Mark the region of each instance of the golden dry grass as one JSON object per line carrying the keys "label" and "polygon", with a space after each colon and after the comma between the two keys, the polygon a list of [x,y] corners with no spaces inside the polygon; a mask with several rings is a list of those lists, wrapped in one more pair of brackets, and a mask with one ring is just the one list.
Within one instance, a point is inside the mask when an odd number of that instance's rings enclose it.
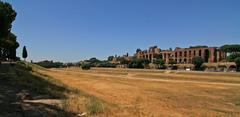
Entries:
{"label": "golden dry grass", "polygon": [[[232,116],[236,117],[240,115],[240,75],[237,73],[210,73],[188,72],[165,71],[149,70],[135,70],[113,69],[94,69],[87,71],[80,70],[79,68],[71,68],[67,69],[53,69],[41,72],[61,81],[66,85],[73,88],[79,89],[108,103],[103,105],[108,106],[108,104],[117,105],[107,107],[106,112],[100,116],[111,116],[132,117],[134,116],[145,117],[151,116],[155,117],[168,116],[179,117],[194,116],[194,117],[201,116],[199,117],[206,116],[211,117],[220,116],[218,117]],[[86,100],[79,97],[70,97],[73,98],[77,98],[72,100],[71,105],[74,106],[71,111],[77,111],[80,105]]]}

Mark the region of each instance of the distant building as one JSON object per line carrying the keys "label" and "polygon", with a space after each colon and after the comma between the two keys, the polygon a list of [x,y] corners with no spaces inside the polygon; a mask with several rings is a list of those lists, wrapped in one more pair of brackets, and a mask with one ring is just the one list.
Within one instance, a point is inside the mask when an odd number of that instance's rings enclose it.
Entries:
{"label": "distant building", "polygon": [[161,57],[161,49],[156,46],[152,46],[154,47],[150,47],[148,50],[144,50],[142,51],[141,49],[137,49],[135,54],[134,55],[136,58],[141,59],[147,59],[151,61],[152,63],[154,59],[159,57],[160,55]]}
{"label": "distant building", "polygon": [[147,50],[145,50],[137,49],[136,53],[134,55],[136,58],[141,59],[147,59],[153,62],[153,60],[159,57],[161,57],[168,65],[169,61],[175,61],[178,63],[191,64],[193,58],[198,56],[203,58],[204,62],[209,63],[219,62],[226,58],[227,56],[227,54],[226,53],[221,51],[218,47],[197,46],[195,46],[187,48],[182,48],[176,47],[173,51],[172,49],[166,50],[162,50],[156,46],[152,46],[154,47],[151,47]]}

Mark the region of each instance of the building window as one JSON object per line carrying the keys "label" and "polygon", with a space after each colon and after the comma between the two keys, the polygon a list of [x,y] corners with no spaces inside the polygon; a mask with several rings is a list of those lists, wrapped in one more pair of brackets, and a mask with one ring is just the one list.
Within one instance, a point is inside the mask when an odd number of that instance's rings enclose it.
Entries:
{"label": "building window", "polygon": [[184,57],[187,57],[187,51],[184,52]]}
{"label": "building window", "polygon": [[191,57],[191,51],[189,51],[189,57]]}
{"label": "building window", "polygon": [[177,52],[175,52],[175,56],[177,59],[178,55],[177,57]]}
{"label": "building window", "polygon": [[180,52],[180,57],[182,57],[182,52]]}
{"label": "building window", "polygon": [[194,56],[196,56],[196,51],[194,49]]}
{"label": "building window", "polygon": [[203,51],[199,50],[199,55],[201,58],[202,54],[201,52]]}

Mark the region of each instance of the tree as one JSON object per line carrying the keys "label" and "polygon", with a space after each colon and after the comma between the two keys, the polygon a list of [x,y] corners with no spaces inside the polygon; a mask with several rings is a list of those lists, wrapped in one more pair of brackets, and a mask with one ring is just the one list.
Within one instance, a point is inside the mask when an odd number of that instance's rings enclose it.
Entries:
{"label": "tree", "polygon": [[234,62],[236,58],[240,57],[240,53],[235,53],[237,54],[231,54],[225,59],[230,62]]}
{"label": "tree", "polygon": [[43,61],[38,62],[34,63],[45,68],[60,68],[64,66],[63,63],[59,62],[55,62],[46,60],[44,61]]}
{"label": "tree", "polygon": [[131,60],[128,64],[129,68],[146,68],[146,66],[151,62],[147,59],[135,59]]}
{"label": "tree", "polygon": [[7,3],[0,1],[0,28],[1,26],[0,31],[0,39],[1,39],[7,36],[11,31],[12,26],[12,22],[14,21],[17,15],[17,14],[10,4],[8,3]]}
{"label": "tree", "polygon": [[229,53],[231,53],[236,54],[234,53],[240,52],[240,44],[233,44],[231,45],[222,45],[224,46],[220,47],[221,51]]}
{"label": "tree", "polygon": [[157,65],[158,65],[159,68],[162,68],[164,66],[165,62],[161,59],[157,59],[152,62]]}
{"label": "tree", "polygon": [[237,68],[236,70],[239,72],[240,70],[240,57],[237,57],[235,60],[235,61]]}
{"label": "tree", "polygon": [[86,63],[85,63],[81,65],[82,70],[90,70],[91,69],[91,65]]}
{"label": "tree", "polygon": [[92,63],[96,63],[101,61],[96,58],[94,56],[92,59],[91,57],[88,61]]}
{"label": "tree", "polygon": [[17,59],[16,54],[16,50],[19,46],[19,44],[16,39],[18,38],[12,33],[11,34],[12,23],[15,19],[17,14],[13,9],[11,5],[8,3],[3,2],[0,0],[0,34],[0,60],[15,60]]}
{"label": "tree", "polygon": [[204,62],[204,60],[200,57],[194,57],[192,60],[192,62],[195,66],[195,70],[201,70],[202,66],[202,65]]}
{"label": "tree", "polygon": [[162,54],[158,54],[154,56],[154,58],[159,59],[163,59],[163,58]]}
{"label": "tree", "polygon": [[25,45],[23,48],[22,56],[26,62],[26,59],[28,56],[27,50]]}
{"label": "tree", "polygon": [[118,57],[118,61],[120,61],[120,64],[129,64],[129,61],[127,60],[123,57]]}
{"label": "tree", "polygon": [[190,46],[190,48],[208,48],[208,46],[204,45],[198,45],[194,46]]}
{"label": "tree", "polygon": [[114,57],[115,56],[109,56],[108,59],[108,61],[113,61]]}
{"label": "tree", "polygon": [[137,49],[136,52],[137,53],[143,51],[141,49]]}
{"label": "tree", "polygon": [[9,60],[16,60],[16,50],[19,46],[19,44],[16,40],[17,37],[12,33],[9,33],[9,34],[5,39],[1,41],[2,43],[2,47],[5,49],[2,49],[3,55],[1,55],[5,58]]}
{"label": "tree", "polygon": [[171,60],[167,63],[171,65],[177,64],[177,62],[173,60]]}

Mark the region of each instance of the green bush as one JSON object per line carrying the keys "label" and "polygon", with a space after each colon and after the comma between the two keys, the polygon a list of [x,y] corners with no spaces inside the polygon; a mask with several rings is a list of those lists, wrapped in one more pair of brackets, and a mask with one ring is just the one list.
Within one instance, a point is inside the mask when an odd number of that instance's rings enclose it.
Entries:
{"label": "green bush", "polygon": [[173,65],[178,63],[177,62],[173,60],[171,60],[170,59],[169,64]]}
{"label": "green bush", "polygon": [[103,112],[104,108],[103,103],[94,98],[93,99],[92,97],[87,105],[87,109],[91,115],[95,115],[99,113]]}
{"label": "green bush", "polygon": [[165,65],[164,67],[165,62],[161,59],[157,59],[152,62],[157,65],[158,65],[159,70],[160,69],[164,69]]}
{"label": "green bush", "polygon": [[45,68],[59,68],[64,67],[63,63],[59,62],[55,62],[46,60],[44,61],[43,61],[35,63],[36,64]]}
{"label": "green bush", "polygon": [[111,63],[103,61],[104,62],[100,62],[97,66],[98,67],[103,67],[112,68],[116,68],[116,64]]}
{"label": "green bush", "polygon": [[81,68],[84,70],[88,70],[91,69],[91,65],[89,64],[82,64]]}
{"label": "green bush", "polygon": [[239,72],[240,70],[240,57],[239,57],[235,59],[235,61],[237,68],[236,70]]}
{"label": "green bush", "polygon": [[202,65],[204,62],[204,60],[200,57],[194,57],[192,60],[192,62],[195,66],[195,70],[202,70]]}
{"label": "green bush", "polygon": [[228,56],[226,60],[229,62],[234,62],[236,58],[240,57],[240,53],[235,53],[237,54],[232,54]]}
{"label": "green bush", "polygon": [[151,62],[147,59],[134,59],[130,61],[128,65],[129,68],[146,68],[146,66]]}

